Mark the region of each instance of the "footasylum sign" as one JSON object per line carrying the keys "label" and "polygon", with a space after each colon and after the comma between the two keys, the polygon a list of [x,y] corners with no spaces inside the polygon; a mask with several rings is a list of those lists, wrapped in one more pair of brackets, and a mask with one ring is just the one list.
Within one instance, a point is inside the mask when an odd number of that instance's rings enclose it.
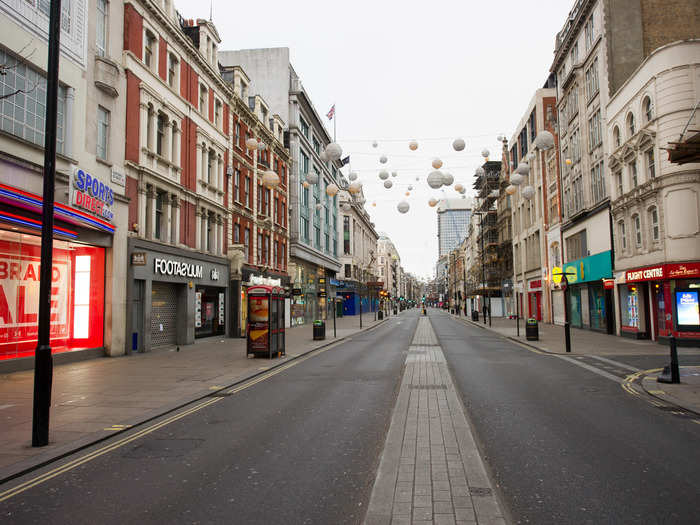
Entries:
{"label": "footasylum sign", "polygon": [[154,272],[157,274],[190,278],[197,278],[201,279],[203,275],[203,266],[195,264],[159,258],[154,258]]}

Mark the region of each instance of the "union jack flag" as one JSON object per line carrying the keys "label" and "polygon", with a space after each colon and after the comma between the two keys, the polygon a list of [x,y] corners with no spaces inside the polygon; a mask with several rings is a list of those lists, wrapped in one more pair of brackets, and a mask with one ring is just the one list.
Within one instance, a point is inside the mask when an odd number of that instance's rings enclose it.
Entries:
{"label": "union jack flag", "polygon": [[330,109],[326,116],[330,120],[332,120],[334,116],[335,112],[335,103]]}

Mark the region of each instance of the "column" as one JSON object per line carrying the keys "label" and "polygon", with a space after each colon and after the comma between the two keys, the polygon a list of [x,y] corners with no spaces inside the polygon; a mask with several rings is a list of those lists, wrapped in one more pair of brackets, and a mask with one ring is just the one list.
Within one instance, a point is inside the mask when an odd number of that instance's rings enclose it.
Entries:
{"label": "column", "polygon": [[178,199],[176,195],[171,195],[172,217],[172,224],[171,239],[171,243],[175,245],[179,245],[180,241],[179,235],[180,233],[180,205]]}
{"label": "column", "polygon": [[208,161],[209,151],[207,147],[203,147],[202,156],[202,178],[205,182],[209,183]]}
{"label": "column", "polygon": [[195,249],[200,250],[202,249],[202,239],[201,235],[202,231],[202,223],[201,210],[198,205],[195,212],[196,218],[195,237],[196,235],[195,244]]}
{"label": "column", "polygon": [[162,240],[167,243],[171,243],[172,213],[172,205],[171,196],[167,193],[164,204],[165,205],[164,216],[164,224],[162,228]]}
{"label": "column", "polygon": [[72,157],[73,151],[73,114],[75,94],[75,89],[69,86],[66,90],[66,99],[64,115],[64,143],[63,152],[65,156]]}
{"label": "column", "polygon": [[223,229],[223,221],[222,216],[219,215],[217,218],[217,235],[216,254],[221,256],[223,252],[222,247],[224,234]]}
{"label": "column", "polygon": [[155,202],[156,192],[153,186],[150,186],[148,194],[148,223],[148,238],[152,240],[155,236],[156,210],[156,204]]}
{"label": "column", "polygon": [[198,143],[196,146],[196,161],[197,179],[198,181],[203,179],[202,152],[204,148],[203,145]]}
{"label": "column", "polygon": [[217,189],[223,192],[224,188],[224,161],[223,157],[219,156],[217,164]]}
{"label": "column", "polygon": [[145,184],[141,183],[138,188],[138,232],[139,236],[144,237],[146,236],[147,204],[148,195],[147,194],[147,188]]}
{"label": "column", "polygon": [[156,142],[156,125],[157,115],[151,106],[148,115],[148,140],[147,147],[151,152],[155,152]]}
{"label": "column", "polygon": [[181,137],[181,133],[176,124],[173,124],[172,131],[172,156],[171,161],[174,166],[180,167],[181,163],[181,158],[180,149],[181,145],[180,143]]}
{"label": "column", "polygon": [[142,103],[140,106],[140,136],[139,140],[140,148],[149,148],[149,108],[146,104]]}
{"label": "column", "polygon": [[210,251],[210,240],[209,236],[210,216],[209,212],[203,209],[202,216],[202,250],[206,252]]}
{"label": "column", "polygon": [[170,122],[164,126],[163,146],[162,155],[166,160],[171,161],[172,159],[172,134],[173,133],[169,132],[170,128]]}

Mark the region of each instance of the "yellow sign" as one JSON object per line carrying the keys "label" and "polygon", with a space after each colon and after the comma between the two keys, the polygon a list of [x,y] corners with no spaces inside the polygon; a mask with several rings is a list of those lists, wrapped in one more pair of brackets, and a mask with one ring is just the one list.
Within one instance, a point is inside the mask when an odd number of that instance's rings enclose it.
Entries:
{"label": "yellow sign", "polygon": [[558,267],[553,267],[552,270],[552,279],[555,284],[559,284],[561,282],[562,276],[562,268]]}
{"label": "yellow sign", "polygon": [[578,271],[576,267],[577,266],[568,266],[564,268],[564,272],[566,272],[567,276],[568,283],[572,284],[578,281]]}

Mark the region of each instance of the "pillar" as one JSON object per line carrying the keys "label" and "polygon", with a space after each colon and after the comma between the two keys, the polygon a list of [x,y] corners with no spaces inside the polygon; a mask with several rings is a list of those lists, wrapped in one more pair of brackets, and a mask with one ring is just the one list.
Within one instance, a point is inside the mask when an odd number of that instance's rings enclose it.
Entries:
{"label": "pillar", "polygon": [[153,186],[150,186],[148,193],[148,221],[149,225],[148,232],[148,239],[155,239],[156,206],[155,198],[156,196],[156,192]]}
{"label": "pillar", "polygon": [[148,197],[147,188],[145,184],[141,183],[138,188],[138,230],[139,236],[146,237],[147,231],[147,201]]}
{"label": "pillar", "polygon": [[171,201],[172,211],[172,222],[171,243],[175,245],[179,245],[180,241],[179,237],[180,229],[180,207],[178,199],[176,195],[171,195],[172,203]]}
{"label": "pillar", "polygon": [[172,130],[172,150],[171,161],[173,165],[179,167],[181,163],[180,154],[180,146],[181,134],[179,130],[176,125],[173,125]]}
{"label": "pillar", "polygon": [[140,138],[139,142],[141,150],[144,148],[149,149],[149,107],[145,104],[140,104]]}
{"label": "pillar", "polygon": [[217,218],[217,234],[216,255],[222,255],[223,251],[222,247],[224,238],[223,223],[223,218],[219,215]]}
{"label": "pillar", "polygon": [[195,238],[196,236],[195,243],[195,249],[202,250],[202,239],[201,235],[202,231],[202,222],[201,209],[197,206],[195,213],[196,217]]}
{"label": "pillar", "polygon": [[172,159],[172,134],[170,131],[170,126],[166,125],[164,130],[163,137],[163,142],[162,155],[166,160],[171,161]]}
{"label": "pillar", "polygon": [[64,141],[63,154],[68,157],[73,157],[73,113],[75,94],[75,89],[69,86],[66,90],[66,100],[64,114]]}
{"label": "pillar", "polygon": [[151,108],[149,108],[148,117],[148,142],[147,147],[149,151],[154,152],[156,147],[156,139],[157,115],[155,111]]}
{"label": "pillar", "polygon": [[165,223],[162,229],[162,240],[167,243],[171,242],[172,216],[172,204],[171,197],[168,193],[164,201],[165,208],[164,213],[164,221]]}

